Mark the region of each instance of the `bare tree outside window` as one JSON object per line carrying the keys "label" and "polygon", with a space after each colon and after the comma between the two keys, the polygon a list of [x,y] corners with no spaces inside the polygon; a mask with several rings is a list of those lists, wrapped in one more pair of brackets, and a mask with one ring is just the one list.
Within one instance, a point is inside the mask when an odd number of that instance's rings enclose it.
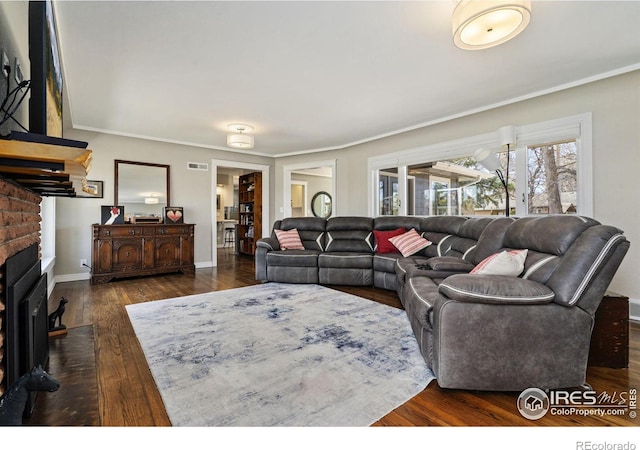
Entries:
{"label": "bare tree outside window", "polygon": [[527,186],[528,192],[527,201],[529,214],[575,214],[577,205],[577,147],[575,141],[547,145],[533,146],[528,147],[527,152],[528,181]]}

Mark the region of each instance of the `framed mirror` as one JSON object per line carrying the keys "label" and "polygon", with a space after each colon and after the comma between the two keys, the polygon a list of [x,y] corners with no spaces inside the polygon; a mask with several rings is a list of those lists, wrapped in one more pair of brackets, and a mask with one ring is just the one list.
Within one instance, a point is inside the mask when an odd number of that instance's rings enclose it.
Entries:
{"label": "framed mirror", "polygon": [[311,204],[311,208],[312,212],[315,217],[320,217],[327,218],[331,216],[332,212],[332,198],[330,194],[324,191],[320,191],[315,194],[312,199]]}
{"label": "framed mirror", "polygon": [[114,199],[115,205],[124,206],[125,222],[135,221],[137,217],[141,220],[151,221],[162,220],[165,207],[170,206],[170,166],[168,165],[121,160],[115,160],[115,168]]}

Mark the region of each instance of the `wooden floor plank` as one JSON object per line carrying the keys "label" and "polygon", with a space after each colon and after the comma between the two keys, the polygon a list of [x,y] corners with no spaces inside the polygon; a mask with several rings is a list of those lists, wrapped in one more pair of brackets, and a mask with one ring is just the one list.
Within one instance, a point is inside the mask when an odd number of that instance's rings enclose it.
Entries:
{"label": "wooden floor plank", "polygon": [[[59,392],[38,397],[35,415],[27,422],[32,425],[167,426],[171,425],[163,403],[127,315],[126,305],[247,286],[256,284],[253,260],[244,256],[235,256],[223,249],[216,268],[197,269],[195,275],[176,274],[120,280],[102,285],[90,285],[87,280],[57,284],[50,298],[50,308],[55,308],[62,295],[69,300],[63,321],[70,331],[64,338],[52,341],[50,371],[74,389],[61,388]],[[594,417],[548,415],[534,422],[521,416],[516,407],[517,393],[466,391],[441,389],[434,380],[424,391],[377,421],[374,426],[464,426],[481,427],[504,426],[522,427],[533,426],[638,426],[640,420],[614,416]],[[587,382],[598,392],[620,392],[640,387],[640,324],[630,326],[630,367],[626,369],[588,367]],[[398,308],[402,308],[395,292],[371,288],[341,286],[333,288]],[[93,377],[94,383],[78,382]]]}

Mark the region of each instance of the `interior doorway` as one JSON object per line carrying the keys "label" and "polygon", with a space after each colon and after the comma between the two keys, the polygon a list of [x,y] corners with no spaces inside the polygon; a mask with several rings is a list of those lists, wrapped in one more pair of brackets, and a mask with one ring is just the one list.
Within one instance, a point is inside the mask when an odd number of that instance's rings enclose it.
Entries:
{"label": "interior doorway", "polygon": [[291,208],[292,212],[291,217],[306,217],[311,215],[308,206],[309,205],[308,198],[308,182],[295,180],[292,179],[291,184]]}
{"label": "interior doorway", "polygon": [[212,199],[213,203],[212,208],[212,263],[214,267],[223,262],[229,262],[236,255],[235,238],[235,226],[239,220],[239,179],[241,175],[253,172],[262,172],[262,196],[262,235],[268,235],[271,221],[269,203],[269,170],[271,166],[224,160],[212,160]]}
{"label": "interior doorway", "polygon": [[[305,216],[312,216],[311,200],[316,193],[321,192],[328,193],[332,200],[332,207],[333,215],[336,215],[336,203],[335,199],[336,185],[336,160],[327,160],[323,161],[319,161],[288,165],[283,167],[283,207],[281,211],[284,217],[295,217],[294,214],[305,214]],[[305,182],[306,186],[305,192],[307,196],[303,198],[303,205],[299,205],[294,212],[294,200],[292,196],[294,192],[294,186],[298,185]]]}

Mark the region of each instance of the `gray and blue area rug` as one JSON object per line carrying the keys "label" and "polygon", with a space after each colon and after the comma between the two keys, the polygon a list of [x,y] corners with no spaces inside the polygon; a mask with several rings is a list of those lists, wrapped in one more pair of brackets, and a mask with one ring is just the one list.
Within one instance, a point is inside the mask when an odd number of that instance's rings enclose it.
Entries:
{"label": "gray and blue area rug", "polygon": [[260,285],[132,305],[126,307],[173,426],[365,426],[371,424],[424,389],[434,377],[422,358],[408,320],[404,311],[321,286],[268,283]]}

